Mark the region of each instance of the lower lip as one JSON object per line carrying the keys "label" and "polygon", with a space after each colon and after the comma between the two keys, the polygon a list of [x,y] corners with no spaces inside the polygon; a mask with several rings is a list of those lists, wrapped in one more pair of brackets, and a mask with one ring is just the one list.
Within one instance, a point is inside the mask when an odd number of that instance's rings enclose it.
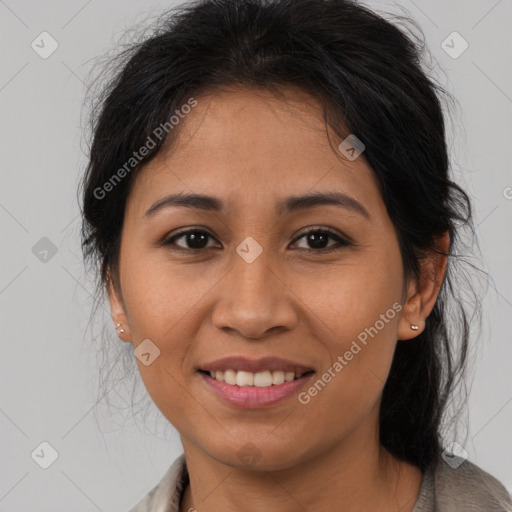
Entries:
{"label": "lower lip", "polygon": [[314,373],[308,374],[292,381],[266,387],[261,387],[230,385],[224,382],[219,381],[206,374],[199,372],[205,383],[216,393],[223,399],[230,404],[242,408],[257,408],[270,406],[281,402],[295,394],[300,390]]}

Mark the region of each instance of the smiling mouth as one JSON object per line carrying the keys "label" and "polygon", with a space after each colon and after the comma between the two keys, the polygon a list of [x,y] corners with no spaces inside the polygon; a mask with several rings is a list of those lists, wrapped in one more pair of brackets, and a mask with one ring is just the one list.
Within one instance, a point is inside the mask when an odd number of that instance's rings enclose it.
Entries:
{"label": "smiling mouth", "polygon": [[286,382],[291,382],[307,375],[314,373],[313,370],[298,373],[291,371],[276,370],[272,371],[268,370],[257,372],[239,371],[232,369],[228,369],[224,371],[219,370],[213,371],[199,370],[199,372],[212,378],[218,381],[232,386],[247,387],[256,387],[263,388],[281,385]]}

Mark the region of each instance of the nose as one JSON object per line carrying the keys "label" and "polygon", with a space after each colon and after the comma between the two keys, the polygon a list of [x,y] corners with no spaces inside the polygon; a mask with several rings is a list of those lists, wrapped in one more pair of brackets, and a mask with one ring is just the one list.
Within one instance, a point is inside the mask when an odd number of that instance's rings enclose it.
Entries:
{"label": "nose", "polygon": [[249,340],[259,340],[286,330],[294,329],[298,320],[297,309],[294,305],[294,296],[284,277],[279,271],[277,265],[271,265],[267,254],[264,250],[259,257],[251,263],[236,255],[232,269],[219,284],[217,290],[218,296],[212,316],[212,322],[216,327]]}

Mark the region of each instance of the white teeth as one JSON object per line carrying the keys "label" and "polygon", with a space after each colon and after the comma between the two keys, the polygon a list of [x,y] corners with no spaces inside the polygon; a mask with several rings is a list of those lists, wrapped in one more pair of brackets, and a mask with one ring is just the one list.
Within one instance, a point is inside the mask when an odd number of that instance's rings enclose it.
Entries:
{"label": "white teeth", "polygon": [[272,384],[274,385],[278,385],[284,383],[285,380],[284,373],[283,371],[275,371],[273,372],[272,373]]}
{"label": "white teeth", "polygon": [[263,372],[259,372],[254,374],[254,381],[253,385],[257,387],[267,387],[271,386],[273,382],[272,375],[270,371],[265,371]]}
{"label": "white teeth", "polygon": [[254,384],[254,374],[249,372],[242,371],[238,371],[236,377],[236,384],[239,386],[253,386]]}
{"label": "white teeth", "polygon": [[284,378],[286,382],[290,382],[294,380],[295,376],[294,372],[285,372],[284,374]]}
{"label": "white teeth", "polygon": [[236,380],[237,372],[233,370],[226,370],[224,373],[224,380],[227,384],[234,385],[236,384]]}
{"label": "white teeth", "polygon": [[273,385],[279,385],[285,382],[290,382],[301,376],[303,374],[296,374],[293,372],[285,372],[280,370],[272,371],[264,371],[255,373],[243,371],[237,371],[231,369],[224,371],[210,371],[210,376],[220,382],[225,382],[230,385],[237,385],[243,387],[251,386],[258,387],[269,387]]}

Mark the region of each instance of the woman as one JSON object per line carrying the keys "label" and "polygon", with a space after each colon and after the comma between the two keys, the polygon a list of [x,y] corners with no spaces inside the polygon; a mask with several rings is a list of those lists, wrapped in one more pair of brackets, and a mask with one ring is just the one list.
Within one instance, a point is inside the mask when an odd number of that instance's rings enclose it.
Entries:
{"label": "woman", "polygon": [[140,374],[151,399],[179,433],[184,451],[157,485],[130,512],[356,510],[416,512],[495,511],[512,510],[509,495],[498,481],[464,458],[464,449],[441,438],[442,420],[450,397],[465,366],[469,335],[467,313],[456,299],[456,255],[461,229],[473,228],[468,195],[450,179],[439,86],[421,70],[419,46],[396,26],[350,0],[209,0],[185,5],[161,20],[151,37],[125,51],[121,67],[102,95],[93,122],[93,142],[83,186],[83,254],[100,265],[100,285],[106,289],[118,337],[133,348]]}

